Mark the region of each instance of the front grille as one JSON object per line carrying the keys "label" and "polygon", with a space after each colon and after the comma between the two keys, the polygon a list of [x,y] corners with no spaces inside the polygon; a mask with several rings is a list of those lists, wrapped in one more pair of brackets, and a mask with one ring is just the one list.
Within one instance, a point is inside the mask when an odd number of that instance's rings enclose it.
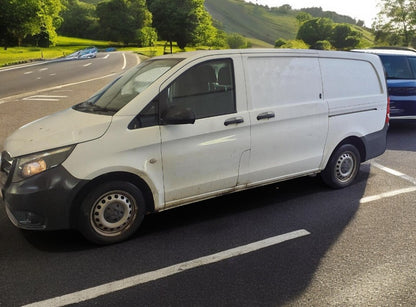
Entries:
{"label": "front grille", "polygon": [[5,172],[8,176],[10,172],[12,167],[13,160],[10,156],[10,154],[5,151],[1,153],[0,171]]}

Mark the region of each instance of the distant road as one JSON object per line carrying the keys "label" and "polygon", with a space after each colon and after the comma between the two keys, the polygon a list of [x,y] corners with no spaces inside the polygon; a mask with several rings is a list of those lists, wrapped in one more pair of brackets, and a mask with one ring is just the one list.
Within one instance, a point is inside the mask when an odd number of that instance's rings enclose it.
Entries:
{"label": "distant road", "polygon": [[97,58],[80,60],[54,61],[48,61],[8,67],[0,69],[0,103],[6,98],[16,95],[25,94],[62,85],[74,83],[104,77],[112,74],[116,75],[139,63],[139,58],[134,53],[128,52],[112,52],[110,53],[98,53]]}
{"label": "distant road", "polygon": [[131,52],[113,52],[109,53],[98,53],[97,58],[93,59],[62,61],[51,61],[7,67],[0,69],[0,153],[3,148],[5,138],[18,128],[23,125],[42,117],[67,108],[88,98],[120,74],[139,62],[139,57]]}

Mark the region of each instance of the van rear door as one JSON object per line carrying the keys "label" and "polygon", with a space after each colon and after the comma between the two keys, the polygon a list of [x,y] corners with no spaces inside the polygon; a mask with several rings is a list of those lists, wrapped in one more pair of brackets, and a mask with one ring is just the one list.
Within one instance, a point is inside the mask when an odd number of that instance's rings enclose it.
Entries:
{"label": "van rear door", "polygon": [[272,56],[256,57],[252,55],[246,58],[245,64],[251,125],[251,138],[250,173],[246,178],[242,177],[240,184],[260,183],[279,178],[283,178],[310,172],[318,169],[321,162],[328,129],[328,107],[322,98],[322,83],[318,58],[313,57],[285,56]]}

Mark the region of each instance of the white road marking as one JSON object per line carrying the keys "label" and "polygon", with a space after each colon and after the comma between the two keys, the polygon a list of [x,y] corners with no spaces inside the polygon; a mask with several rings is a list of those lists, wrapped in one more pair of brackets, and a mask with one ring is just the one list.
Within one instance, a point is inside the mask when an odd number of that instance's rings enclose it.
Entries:
{"label": "white road marking", "polygon": [[39,69],[39,71],[45,71],[49,69],[47,68],[43,68]]}
{"label": "white road marking", "polygon": [[62,98],[66,98],[69,96],[65,96],[47,95],[34,95],[36,96],[31,96],[23,98],[22,100],[29,101],[58,101]]}
{"label": "white road marking", "polygon": [[34,73],[32,72],[34,71],[30,71],[23,73],[26,75]]}
{"label": "white road marking", "polygon": [[126,53],[122,53],[124,63],[122,67],[122,71],[123,70],[126,68],[127,62],[125,54]]}
{"label": "white road marking", "polygon": [[27,97],[27,95],[35,94],[54,90],[81,84],[94,81],[111,77],[117,75],[116,73],[112,73],[104,76],[86,80],[70,83],[65,84],[52,87],[34,91],[22,94],[18,94],[13,96],[3,97],[1,101],[1,103],[5,103],[12,99],[19,99],[22,97]]}
{"label": "white road marking", "polygon": [[402,194],[411,193],[416,191],[416,187],[408,187],[410,188],[406,188],[392,191],[383,193],[377,195],[365,197],[360,199],[360,202],[361,204],[370,202],[378,200],[385,198],[393,197]]}
{"label": "white road marking", "polygon": [[74,304],[89,300],[114,292],[170,276],[192,269],[249,253],[291,240],[305,236],[310,235],[308,231],[303,229],[295,231],[263,240],[210,255],[185,262],[174,265],[154,271],[141,274],[120,280],[65,295],[23,306],[25,307],[58,306],[62,306],[70,304]]}
{"label": "white road marking", "polygon": [[110,55],[111,54],[108,54],[106,55],[101,59],[107,59]]}
{"label": "white road marking", "polygon": [[84,67],[88,67],[88,66],[92,65],[92,63],[88,63],[83,65]]}
{"label": "white road marking", "polygon": [[[391,191],[371,196],[361,198],[360,201],[361,204],[376,201],[385,198],[393,197],[398,195],[403,194],[411,193],[416,191],[416,186],[413,186],[411,187],[405,188]],[[372,160],[371,165],[394,176],[398,177],[411,183],[414,185],[416,185],[416,179],[412,177],[395,170],[384,166]]]}
{"label": "white road marking", "polygon": [[376,167],[384,171],[393,175],[401,178],[412,183],[412,184],[416,185],[416,179],[412,177],[407,175],[400,172],[384,166],[374,161],[370,163],[372,164],[371,165]]}

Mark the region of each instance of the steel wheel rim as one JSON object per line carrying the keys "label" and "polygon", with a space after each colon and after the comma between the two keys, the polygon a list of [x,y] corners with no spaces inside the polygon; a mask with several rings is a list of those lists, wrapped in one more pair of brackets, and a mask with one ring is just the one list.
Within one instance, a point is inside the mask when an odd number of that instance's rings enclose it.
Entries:
{"label": "steel wheel rim", "polygon": [[105,236],[114,236],[118,235],[130,227],[136,216],[137,206],[134,198],[128,193],[124,191],[110,191],[99,197],[92,207],[90,218],[91,224],[95,231]]}
{"label": "steel wheel rim", "polygon": [[335,169],[335,176],[338,180],[342,182],[346,182],[348,181],[354,176],[356,168],[356,159],[353,153],[349,152],[345,152],[338,158]]}

